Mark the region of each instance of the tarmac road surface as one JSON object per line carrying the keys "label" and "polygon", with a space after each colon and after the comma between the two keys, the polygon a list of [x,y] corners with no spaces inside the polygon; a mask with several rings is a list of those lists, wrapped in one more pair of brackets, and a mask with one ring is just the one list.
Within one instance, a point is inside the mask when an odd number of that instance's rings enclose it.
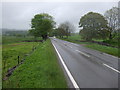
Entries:
{"label": "tarmac road surface", "polygon": [[51,38],[51,41],[54,46],[55,46],[62,58],[68,69],[72,75],[74,79],[79,87],[80,88],[118,88],[118,74],[120,74],[120,71],[118,71],[118,58],[98,51],[87,48],[84,47],[78,44],[76,44],[66,41],[55,38]]}

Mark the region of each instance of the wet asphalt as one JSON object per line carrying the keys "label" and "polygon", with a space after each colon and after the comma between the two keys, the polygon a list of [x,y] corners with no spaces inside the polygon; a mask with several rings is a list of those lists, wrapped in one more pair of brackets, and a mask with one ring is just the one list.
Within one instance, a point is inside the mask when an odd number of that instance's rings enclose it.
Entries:
{"label": "wet asphalt", "polygon": [[[98,51],[87,48],[81,45],[77,44],[62,40],[55,38],[51,38],[51,42],[55,45],[58,51],[62,57],[65,63],[75,80],[80,88],[117,88],[119,87],[118,78],[118,74],[119,74],[116,70],[118,70],[118,58],[110,55],[105,55],[107,54]],[[111,70],[113,69],[109,68],[106,66],[104,65],[107,65],[115,69],[115,70]]]}

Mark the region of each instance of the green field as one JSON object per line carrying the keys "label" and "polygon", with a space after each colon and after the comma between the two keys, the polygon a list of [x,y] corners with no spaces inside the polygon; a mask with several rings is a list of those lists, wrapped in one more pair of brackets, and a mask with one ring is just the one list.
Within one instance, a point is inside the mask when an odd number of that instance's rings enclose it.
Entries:
{"label": "green field", "polygon": [[[66,80],[59,64],[57,58],[55,51],[50,41],[51,40],[48,40],[42,43],[40,42],[21,42],[18,40],[20,42],[16,42],[16,39],[17,38],[9,37],[14,41],[11,41],[7,40],[10,42],[4,41],[4,43],[2,49],[2,69],[2,74],[4,80],[6,74],[7,70],[18,64],[18,56],[20,56],[20,60],[24,58],[25,58],[25,60],[23,64],[22,64],[17,68],[15,70],[10,77],[3,81],[3,88],[67,88],[67,85]],[[33,47],[36,47],[35,51],[33,52],[32,51]],[[26,38],[29,39],[31,38]],[[14,38],[15,40],[13,40]],[[30,53],[31,51],[32,53]]]}
{"label": "green field", "polygon": [[2,44],[9,44],[23,41],[28,40],[41,40],[41,38],[36,38],[36,39],[32,36],[21,37],[13,36],[2,36]]}
{"label": "green field", "polygon": [[[118,48],[109,47],[109,46],[100,45],[95,43],[87,42],[81,42],[77,40],[82,40],[79,34],[75,34],[75,35],[70,36],[67,38],[60,38],[60,39],[64,40],[75,43],[80,44],[86,47],[97,50],[103,52],[110,54],[115,56],[120,57],[120,55],[118,51]],[[118,43],[115,44],[114,42],[115,47]],[[101,40],[95,40],[98,41],[103,41]]]}
{"label": "green field", "polygon": [[33,42],[28,42],[30,43],[26,42],[18,42],[20,43],[15,43],[4,45],[2,47],[2,62],[3,70],[3,74],[4,76],[5,72],[7,72],[8,69],[18,64],[18,55],[20,58],[20,60],[24,58],[25,56],[25,54],[27,54],[31,51],[32,51],[33,46],[35,46],[39,43]]}

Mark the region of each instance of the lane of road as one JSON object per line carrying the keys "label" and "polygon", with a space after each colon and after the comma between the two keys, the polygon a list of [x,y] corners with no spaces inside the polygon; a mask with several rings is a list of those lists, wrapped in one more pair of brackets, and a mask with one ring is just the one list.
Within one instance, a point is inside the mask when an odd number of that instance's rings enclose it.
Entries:
{"label": "lane of road", "polygon": [[80,88],[118,88],[118,73],[120,73],[118,70],[118,58],[112,56],[106,55],[98,51],[93,50],[89,49],[77,44],[72,43],[62,40],[54,38],[51,38],[52,43],[53,43],[60,54],[66,65],[70,71],[75,80]]}

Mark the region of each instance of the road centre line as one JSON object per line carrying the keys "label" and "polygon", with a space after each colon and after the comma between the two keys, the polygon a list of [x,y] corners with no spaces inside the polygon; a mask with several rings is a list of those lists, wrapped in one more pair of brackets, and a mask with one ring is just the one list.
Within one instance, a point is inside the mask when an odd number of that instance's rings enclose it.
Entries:
{"label": "road centre line", "polygon": [[[106,53],[101,53],[107,56],[110,56],[114,58],[120,59],[120,58],[112,55],[110,55]],[[72,44],[76,46],[80,46],[77,44],[65,41],[66,42],[70,44]],[[71,46],[71,48],[72,48],[72,47]]]}
{"label": "road centre line", "polygon": [[76,46],[80,46],[79,45],[72,43],[70,43]]}
{"label": "road centre line", "polygon": [[107,56],[111,56],[111,57],[119,59],[118,57],[110,55],[106,53],[101,53]]}
{"label": "road centre line", "polygon": [[111,69],[116,72],[120,73],[120,71],[119,71],[116,69],[115,69],[112,67],[104,63],[103,64],[103,65]]}
{"label": "road centre line", "polygon": [[[114,71],[120,73],[120,71],[104,63],[101,65],[107,66],[105,67],[109,68]],[[75,50],[78,52],[88,57],[90,57],[90,56],[78,50]]]}
{"label": "road centre line", "polygon": [[65,41],[67,43],[72,44],[76,46],[80,46],[78,45],[77,44]]}
{"label": "road centre line", "polygon": [[[120,71],[104,63],[101,65],[107,66],[105,67],[109,68],[114,71],[120,73]],[[78,50],[75,50],[78,52],[88,57],[90,57],[90,56]]]}
{"label": "road centre line", "polygon": [[52,43],[59,57],[62,64],[64,68],[67,73],[67,74],[71,81],[74,87],[78,90],[80,90],[79,86],[78,85],[70,72],[67,67],[61,56],[58,51],[55,45]]}
{"label": "road centre line", "polygon": [[[68,46],[66,45],[68,44],[64,43],[65,46]],[[68,47],[73,48],[71,46]]]}
{"label": "road centre line", "polygon": [[89,55],[82,52],[78,50],[75,50],[78,52],[88,57],[91,57]]}

